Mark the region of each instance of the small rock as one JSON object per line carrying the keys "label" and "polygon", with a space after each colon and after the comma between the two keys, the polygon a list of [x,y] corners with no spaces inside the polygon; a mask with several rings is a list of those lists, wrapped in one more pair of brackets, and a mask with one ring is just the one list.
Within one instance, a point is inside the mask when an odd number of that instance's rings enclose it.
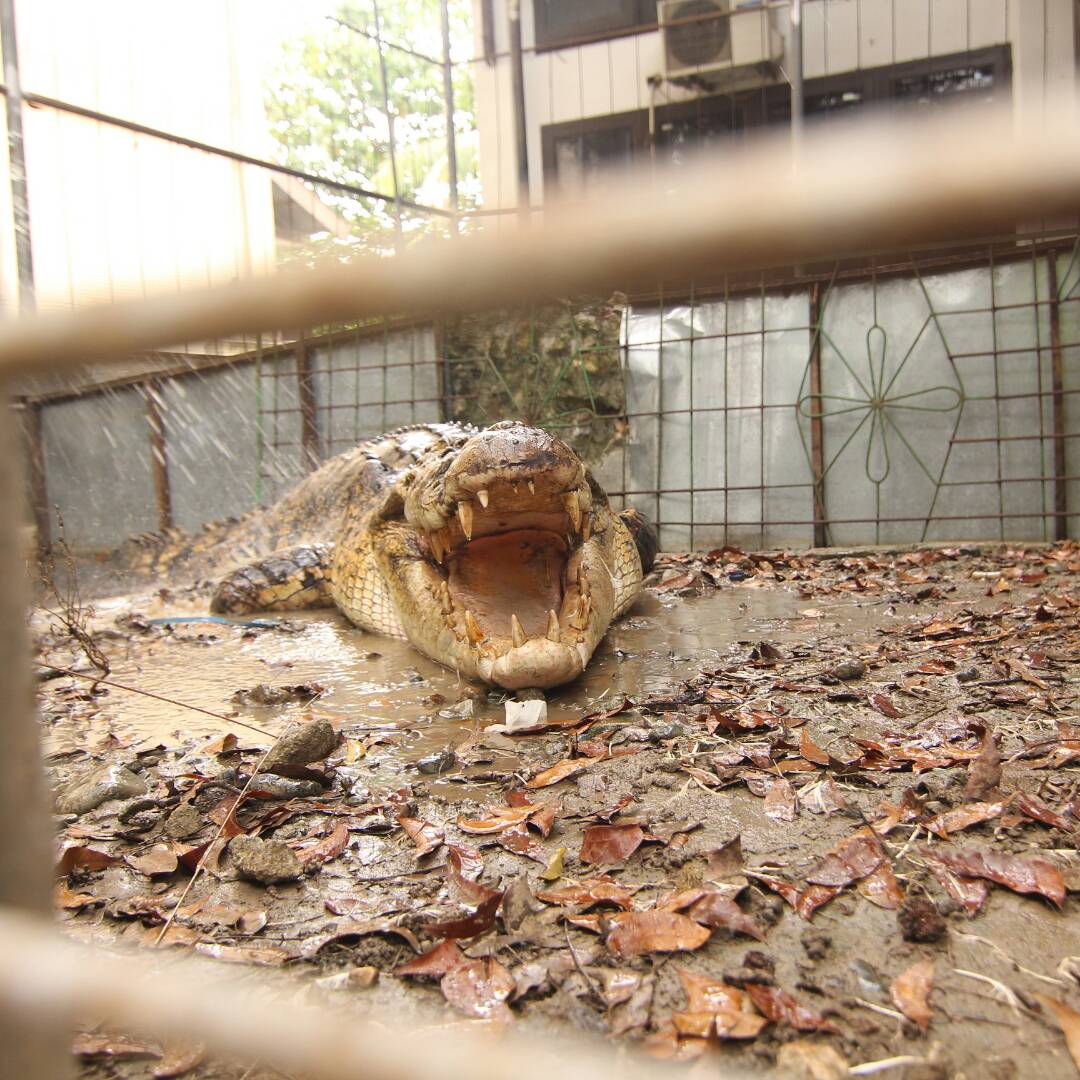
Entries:
{"label": "small rock", "polygon": [[415,763],[419,772],[424,775],[439,775],[450,770],[455,764],[457,760],[456,755],[452,749],[447,748],[420,759]]}
{"label": "small rock", "polygon": [[830,935],[816,931],[807,931],[802,934],[800,939],[808,959],[815,961],[824,959],[828,954],[832,941]]}
{"label": "small rock", "polygon": [[286,776],[308,764],[325,758],[338,745],[338,736],[328,720],[315,720],[304,724],[281,738],[268,755],[263,765],[264,771]]}
{"label": "small rock", "polygon": [[947,932],[947,925],[944,919],[932,901],[924,896],[908,895],[903,901],[897,914],[897,918],[903,938],[910,942],[936,942]]}
{"label": "small rock", "polygon": [[546,694],[544,690],[539,688],[523,688],[515,691],[515,697],[519,702],[534,701],[546,701]]}
{"label": "small rock", "polygon": [[745,953],[743,960],[743,965],[747,968],[754,970],[765,971],[771,974],[775,968],[775,960],[769,955],[760,950],[750,950]]}
{"label": "small rock", "polygon": [[685,725],[676,721],[668,721],[649,725],[649,740],[654,743],[659,743],[687,735],[687,729]]}
{"label": "small rock", "polygon": [[167,836],[178,839],[186,837],[198,832],[204,826],[204,819],[197,809],[191,804],[185,804],[179,806],[171,812],[164,822],[164,831]]}
{"label": "small rock", "polygon": [[369,966],[353,968],[314,980],[313,986],[320,992],[327,992],[348,991],[366,989],[372,986],[380,975],[377,968]]}
{"label": "small rock", "polygon": [[305,798],[321,795],[324,789],[318,782],[310,780],[297,780],[269,773],[261,773],[252,781],[251,790],[270,795],[274,799]]}
{"label": "small rock", "polygon": [[456,704],[441,710],[439,715],[445,718],[452,719],[472,719],[475,717],[476,705],[475,700],[471,698],[466,698]]}
{"label": "small rock", "polygon": [[866,674],[866,666],[860,659],[852,659],[840,663],[829,671],[829,675],[838,680],[843,681],[848,681],[860,679]]}
{"label": "small rock", "polygon": [[268,684],[259,684],[249,689],[239,689],[233,694],[231,699],[234,704],[269,706],[281,705],[293,702],[309,702],[326,691],[321,684],[313,682],[303,684],[275,686]]}
{"label": "small rock", "polygon": [[979,678],[979,670],[975,667],[973,667],[957,673],[955,677],[958,682],[963,683],[972,682]]}
{"label": "small rock", "polygon": [[234,866],[241,877],[263,884],[268,884],[299,879],[302,875],[303,869],[294,852],[282,841],[261,839],[248,836],[237,836],[230,841],[228,850]]}
{"label": "small rock", "polygon": [[59,814],[82,815],[110,800],[133,798],[145,794],[147,790],[145,781],[124,766],[114,764],[90,774],[57,799],[56,808]]}

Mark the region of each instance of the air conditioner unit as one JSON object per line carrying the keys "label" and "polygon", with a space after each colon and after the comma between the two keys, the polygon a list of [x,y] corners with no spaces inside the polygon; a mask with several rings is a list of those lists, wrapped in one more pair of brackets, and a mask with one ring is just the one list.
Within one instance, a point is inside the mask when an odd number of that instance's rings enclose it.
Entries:
{"label": "air conditioner unit", "polygon": [[764,4],[737,0],[658,0],[658,21],[663,37],[664,75],[669,81],[693,83],[708,75],[721,75],[722,84],[733,88],[764,83],[777,77],[784,52],[784,41]]}

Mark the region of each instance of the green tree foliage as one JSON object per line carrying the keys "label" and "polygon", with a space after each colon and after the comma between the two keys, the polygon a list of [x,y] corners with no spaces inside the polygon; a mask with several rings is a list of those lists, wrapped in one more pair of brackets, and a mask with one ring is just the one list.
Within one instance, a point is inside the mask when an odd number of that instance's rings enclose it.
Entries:
{"label": "green tree foliage", "polygon": [[[402,198],[427,205],[450,208],[443,67],[414,54],[442,60],[440,0],[385,0],[376,9],[371,0],[345,0],[313,31],[285,45],[278,68],[267,89],[266,108],[282,162],[311,173],[394,195],[394,176],[390,153],[390,124],[384,108],[383,81],[375,32],[382,34],[389,112],[393,117],[398,192]],[[458,63],[453,67],[459,210],[477,205],[480,199],[474,94],[470,63]],[[348,223],[354,242],[379,249],[393,248],[395,234],[394,204],[316,186],[319,197]],[[457,62],[473,56],[469,0],[450,0],[451,56]],[[428,215],[404,208],[401,227],[406,240],[439,227]],[[350,244],[318,237],[301,253],[305,258],[329,252],[346,256]],[[412,53],[390,47],[390,43],[406,46]]]}

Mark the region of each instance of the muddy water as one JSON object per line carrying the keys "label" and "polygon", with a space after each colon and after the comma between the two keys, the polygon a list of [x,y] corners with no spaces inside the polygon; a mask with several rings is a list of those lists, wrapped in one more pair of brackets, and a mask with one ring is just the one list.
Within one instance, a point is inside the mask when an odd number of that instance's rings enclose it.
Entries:
{"label": "muddy water", "polygon": [[[474,722],[439,714],[465,698],[476,695],[476,715],[481,725],[503,719],[501,699],[463,681],[403,643],[362,632],[331,611],[291,615],[298,632],[267,630],[245,637],[243,629],[212,623],[177,623],[168,636],[133,643],[113,655],[112,680],[236,719],[233,723],[150,698],[111,688],[100,721],[132,746],[169,745],[233,731],[247,744],[269,742],[237,721],[277,734],[289,720],[308,711],[308,706],[236,706],[230,701],[236,690],[266,683],[274,685],[316,682],[326,689],[310,709],[317,715],[327,716],[350,738],[379,734],[385,743],[377,755],[380,771],[400,771],[408,761],[461,741]],[[549,717],[574,717],[609,702],[659,691],[764,639],[780,643],[834,626],[867,620],[870,613],[847,600],[826,606],[781,588],[730,587],[680,599],[647,592],[610,632],[581,680],[549,693]],[[119,598],[98,605],[100,623],[107,626],[130,602]],[[155,606],[137,608],[155,617],[195,614],[194,610]]]}

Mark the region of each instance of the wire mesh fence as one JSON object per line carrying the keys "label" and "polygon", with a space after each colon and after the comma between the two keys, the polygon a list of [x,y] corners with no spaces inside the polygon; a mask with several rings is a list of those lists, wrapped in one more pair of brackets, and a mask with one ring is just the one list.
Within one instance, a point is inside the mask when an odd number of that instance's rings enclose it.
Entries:
{"label": "wire mesh fence", "polygon": [[201,368],[162,375],[160,369],[33,400],[46,483],[37,500],[63,506],[68,530],[88,548],[108,548],[129,533],[176,525],[188,529],[274,499],[312,468],[363,439],[400,426],[450,419],[480,425],[515,416],[554,430],[580,451],[616,503],[637,505],[658,524],[667,550],[718,546],[835,545],[959,540],[1051,540],[1074,530],[1078,504],[1076,351],[1080,348],[1080,257],[1076,233],[1060,232],[967,243],[949,248],[731,278],[671,295],[619,295],[425,321],[388,319],[214,346],[204,354]]}

